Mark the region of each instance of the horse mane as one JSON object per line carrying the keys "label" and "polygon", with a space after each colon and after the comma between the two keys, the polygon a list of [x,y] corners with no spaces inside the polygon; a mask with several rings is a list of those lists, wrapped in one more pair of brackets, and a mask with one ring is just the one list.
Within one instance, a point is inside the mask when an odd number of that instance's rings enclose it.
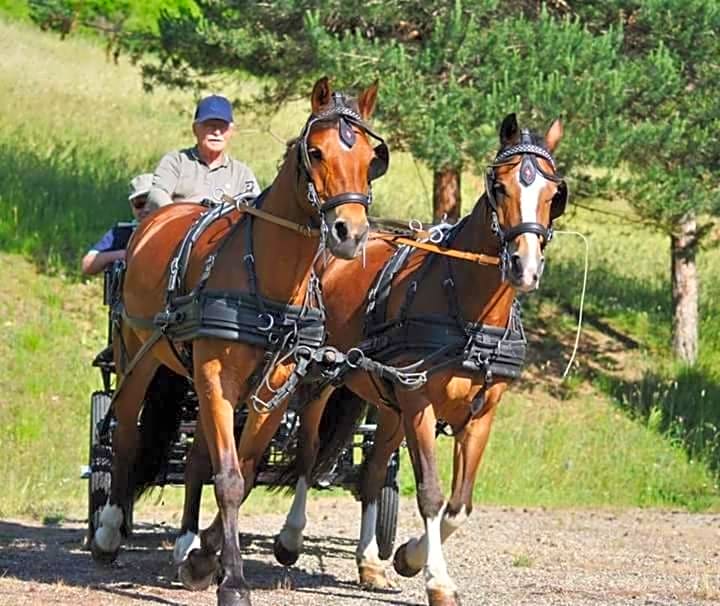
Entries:
{"label": "horse mane", "polygon": [[281,160],[281,164],[285,162],[288,158],[288,156],[291,150],[296,144],[300,138],[298,135],[289,139],[285,142],[286,147]]}

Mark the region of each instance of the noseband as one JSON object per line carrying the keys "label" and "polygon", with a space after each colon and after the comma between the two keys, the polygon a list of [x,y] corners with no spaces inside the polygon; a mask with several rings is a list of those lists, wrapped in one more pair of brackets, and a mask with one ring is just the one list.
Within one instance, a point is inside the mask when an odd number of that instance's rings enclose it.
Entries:
{"label": "noseband", "polygon": [[[553,172],[549,173],[542,168],[537,161],[538,157],[547,160],[555,171],[556,165],[553,157],[547,149],[532,142],[532,138],[528,129],[522,129],[520,143],[500,151],[493,162],[488,168],[485,175],[487,199],[492,211],[492,230],[501,242],[500,260],[501,271],[504,277],[509,261],[508,244],[522,234],[534,234],[541,238],[541,248],[544,248],[553,236],[552,221],[564,213],[567,202],[568,192],[565,180]],[[515,166],[520,163],[520,180],[522,185],[531,185],[539,172],[545,179],[558,184],[557,191],[551,202],[550,223],[547,227],[539,222],[522,222],[504,230],[498,220],[498,195],[504,195],[495,173],[496,168],[506,166]],[[511,160],[517,156],[521,156],[518,161]]]}
{"label": "noseband", "polygon": [[[372,202],[372,193],[371,182],[385,174],[389,165],[389,151],[384,139],[375,132],[369,126],[356,111],[349,106],[345,97],[342,93],[334,92],[332,96],[332,106],[328,109],[317,114],[312,114],[305,125],[299,138],[298,150],[299,160],[308,183],[308,200],[313,208],[321,214],[344,204],[353,203],[362,204],[367,210]],[[357,192],[345,192],[331,197],[321,203],[312,178],[311,164],[308,152],[308,138],[313,126],[320,122],[329,122],[334,120],[338,121],[338,133],[341,140],[347,147],[352,148],[356,141],[356,133],[351,126],[355,125],[368,135],[380,142],[374,149],[375,156],[371,162],[368,172],[368,194]]]}

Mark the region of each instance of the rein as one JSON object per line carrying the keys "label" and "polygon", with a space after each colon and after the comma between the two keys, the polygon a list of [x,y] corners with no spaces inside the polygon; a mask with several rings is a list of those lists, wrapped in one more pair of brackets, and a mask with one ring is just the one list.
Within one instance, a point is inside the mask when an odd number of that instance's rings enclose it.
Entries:
{"label": "rein", "polygon": [[224,193],[220,197],[222,202],[234,205],[237,210],[242,213],[246,213],[282,227],[296,232],[303,236],[310,238],[320,236],[322,232],[319,228],[314,228],[307,225],[300,224],[278,216],[245,203],[241,199],[237,199]]}
{"label": "rein", "polygon": [[425,242],[391,234],[383,233],[375,233],[370,238],[388,241],[402,245],[424,250],[440,255],[472,262],[483,265],[500,265],[501,261],[499,257],[478,253],[468,252],[446,247],[430,242]]}

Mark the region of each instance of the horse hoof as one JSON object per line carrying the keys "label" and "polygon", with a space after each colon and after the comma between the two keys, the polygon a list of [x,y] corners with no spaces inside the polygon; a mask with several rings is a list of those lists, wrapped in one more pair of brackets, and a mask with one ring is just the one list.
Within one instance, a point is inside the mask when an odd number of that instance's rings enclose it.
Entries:
{"label": "horse hoof", "polygon": [[414,568],[409,565],[407,561],[406,550],[407,552],[407,543],[405,543],[396,550],[393,560],[393,566],[395,570],[399,575],[410,578],[416,576],[423,568]]}
{"label": "horse hoof", "polygon": [[111,552],[104,551],[99,547],[94,539],[93,539],[90,546],[92,557],[95,562],[99,564],[105,565],[109,565],[113,563],[117,558],[119,553],[119,549]]}
{"label": "horse hoof", "polygon": [[217,602],[218,606],[252,606],[249,591],[241,591],[229,588],[219,587],[217,591]]}
{"label": "horse hoof", "polygon": [[360,583],[361,587],[368,590],[389,590],[397,588],[396,584],[387,578],[384,567],[372,564],[359,564],[358,568]]}
{"label": "horse hoof", "polygon": [[284,566],[291,566],[295,564],[299,557],[299,552],[294,552],[287,549],[280,540],[279,536],[276,536],[274,542],[274,554],[277,561]]}
{"label": "horse hoof", "polygon": [[178,577],[183,586],[190,591],[202,591],[208,589],[215,580],[219,565],[217,556],[213,555],[209,557],[200,555],[199,550],[191,552],[186,560],[179,565],[178,570]]}
{"label": "horse hoof", "polygon": [[428,606],[461,606],[461,602],[458,593],[454,592],[450,594],[436,589],[427,589],[428,601]]}

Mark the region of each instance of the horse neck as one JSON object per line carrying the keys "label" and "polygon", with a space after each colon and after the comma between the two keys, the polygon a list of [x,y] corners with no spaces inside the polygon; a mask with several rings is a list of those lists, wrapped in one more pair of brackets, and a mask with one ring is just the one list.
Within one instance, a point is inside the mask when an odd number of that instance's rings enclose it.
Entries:
{"label": "horse neck", "polygon": [[[507,324],[515,292],[506,281],[502,281],[499,266],[482,264],[461,260],[450,260],[455,282],[455,286],[462,315],[466,321],[479,322],[492,325],[503,326]],[[453,248],[494,256],[498,256],[500,252],[500,242],[491,227],[491,212],[485,193],[477,202],[472,212],[460,229],[452,245]]]}
{"label": "horse neck", "polygon": [[[318,236],[307,237],[289,229],[260,218],[253,218],[253,249],[259,294],[273,300],[292,303],[298,303],[303,300],[306,290],[312,262],[319,246]],[[262,210],[301,225],[308,225],[310,218],[307,211],[306,193],[298,176],[297,152],[293,147],[288,153],[285,161],[262,203]]]}

